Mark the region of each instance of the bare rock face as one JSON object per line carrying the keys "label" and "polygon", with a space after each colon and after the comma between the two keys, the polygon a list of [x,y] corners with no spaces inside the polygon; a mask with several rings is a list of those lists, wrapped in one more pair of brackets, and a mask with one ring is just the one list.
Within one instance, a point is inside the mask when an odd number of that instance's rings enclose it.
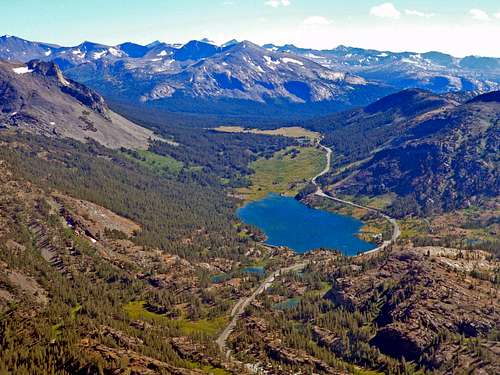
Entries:
{"label": "bare rock face", "polygon": [[65,78],[58,65],[53,62],[46,62],[38,60],[33,60],[27,63],[27,67],[35,73],[56,81],[59,86],[61,91],[73,97],[81,103],[110,121],[109,109],[102,96],[98,94],[94,91],[83,85],[74,81]]}
{"label": "bare rock face", "polygon": [[33,60],[24,65],[14,64],[0,61],[0,124],[2,128],[16,128],[53,137],[72,138],[84,142],[90,138],[110,148],[147,148],[150,139],[153,135],[151,131],[143,128],[110,111],[102,96],[85,86],[66,78],[56,63]]}

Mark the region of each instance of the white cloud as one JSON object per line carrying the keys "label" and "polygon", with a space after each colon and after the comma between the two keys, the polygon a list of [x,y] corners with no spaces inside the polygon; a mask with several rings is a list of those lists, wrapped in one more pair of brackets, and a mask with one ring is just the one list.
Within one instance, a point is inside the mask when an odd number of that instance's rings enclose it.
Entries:
{"label": "white cloud", "polygon": [[500,12],[496,13],[494,15],[495,18],[500,19]]}
{"label": "white cloud", "polygon": [[290,0],[267,0],[265,4],[274,8],[277,8],[281,6],[286,7],[292,4]]}
{"label": "white cloud", "polygon": [[303,22],[304,25],[313,26],[315,26],[320,25],[318,26],[328,25],[332,23],[332,21],[322,16],[310,16],[306,18],[305,18]]}
{"label": "white cloud", "polygon": [[486,12],[480,9],[470,9],[469,13],[472,17],[472,18],[476,20],[485,21],[489,20],[490,17],[489,16]]}
{"label": "white cloud", "polygon": [[377,17],[384,18],[399,19],[401,15],[401,12],[391,3],[387,2],[373,7],[370,10],[370,15]]}
{"label": "white cloud", "polygon": [[405,9],[405,14],[409,16],[413,16],[427,18],[431,18],[435,16],[435,13],[425,13],[417,10],[411,9]]}

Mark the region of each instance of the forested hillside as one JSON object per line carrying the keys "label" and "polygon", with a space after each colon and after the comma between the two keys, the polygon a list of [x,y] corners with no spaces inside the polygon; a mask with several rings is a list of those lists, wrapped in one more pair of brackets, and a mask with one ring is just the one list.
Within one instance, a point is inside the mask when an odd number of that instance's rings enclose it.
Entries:
{"label": "forested hillside", "polygon": [[319,117],[302,123],[305,127],[320,132],[324,135],[324,144],[333,147],[341,163],[351,162],[363,159],[379,147],[386,145],[395,138],[402,135],[419,121],[433,114],[448,108],[453,107],[459,103],[444,95],[440,96],[424,90],[410,89],[383,98],[364,108],[341,112],[324,117]]}
{"label": "forested hillside", "polygon": [[488,95],[483,100],[481,96],[464,104],[454,107],[442,107],[437,111],[431,111],[406,123],[406,131],[399,133],[395,130],[391,135],[391,142],[383,149],[374,153],[366,162],[360,164],[354,169],[344,171],[336,180],[341,182],[335,185],[335,190],[350,194],[379,195],[395,192],[403,201],[395,203],[393,207],[398,216],[402,216],[413,213],[423,215],[480,204],[483,200],[497,197],[500,193],[500,162],[498,152],[500,148],[499,128],[500,120],[499,102],[491,99],[494,95]]}

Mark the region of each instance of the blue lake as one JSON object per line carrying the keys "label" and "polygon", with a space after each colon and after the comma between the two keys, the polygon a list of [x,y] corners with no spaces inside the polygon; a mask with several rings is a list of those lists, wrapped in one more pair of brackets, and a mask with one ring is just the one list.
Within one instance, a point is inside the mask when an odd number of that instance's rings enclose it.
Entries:
{"label": "blue lake", "polygon": [[270,194],[262,200],[249,203],[237,211],[237,215],[243,222],[260,228],[268,238],[266,243],[277,246],[287,246],[300,254],[314,249],[323,248],[338,250],[346,255],[353,255],[373,249],[375,245],[361,240],[355,236],[363,225],[361,221],[351,217],[311,208],[290,197],[285,197],[275,194]]}

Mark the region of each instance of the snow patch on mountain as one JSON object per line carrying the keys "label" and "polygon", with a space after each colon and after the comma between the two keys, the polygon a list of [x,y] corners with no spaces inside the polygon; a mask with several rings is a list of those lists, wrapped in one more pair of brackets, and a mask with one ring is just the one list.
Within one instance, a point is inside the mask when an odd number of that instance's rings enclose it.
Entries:
{"label": "snow patch on mountain", "polygon": [[301,61],[291,58],[283,58],[280,60],[284,63],[289,63],[296,64],[301,66],[305,66],[304,65]]}
{"label": "snow patch on mountain", "polygon": [[103,57],[106,53],[106,51],[103,51],[99,52],[94,52],[93,57],[95,59],[99,59]]}
{"label": "snow patch on mountain", "polygon": [[114,56],[117,57],[122,57],[123,55],[124,54],[120,51],[112,47],[108,49],[109,53]]}
{"label": "snow patch on mountain", "polygon": [[26,66],[22,67],[15,68],[11,69],[17,74],[20,75],[28,73],[30,73],[34,70],[31,70],[27,67]]}
{"label": "snow patch on mountain", "polygon": [[273,70],[277,69],[276,68],[276,66],[280,65],[281,62],[278,59],[277,61],[273,60],[270,56],[265,55],[264,58],[267,66]]}

